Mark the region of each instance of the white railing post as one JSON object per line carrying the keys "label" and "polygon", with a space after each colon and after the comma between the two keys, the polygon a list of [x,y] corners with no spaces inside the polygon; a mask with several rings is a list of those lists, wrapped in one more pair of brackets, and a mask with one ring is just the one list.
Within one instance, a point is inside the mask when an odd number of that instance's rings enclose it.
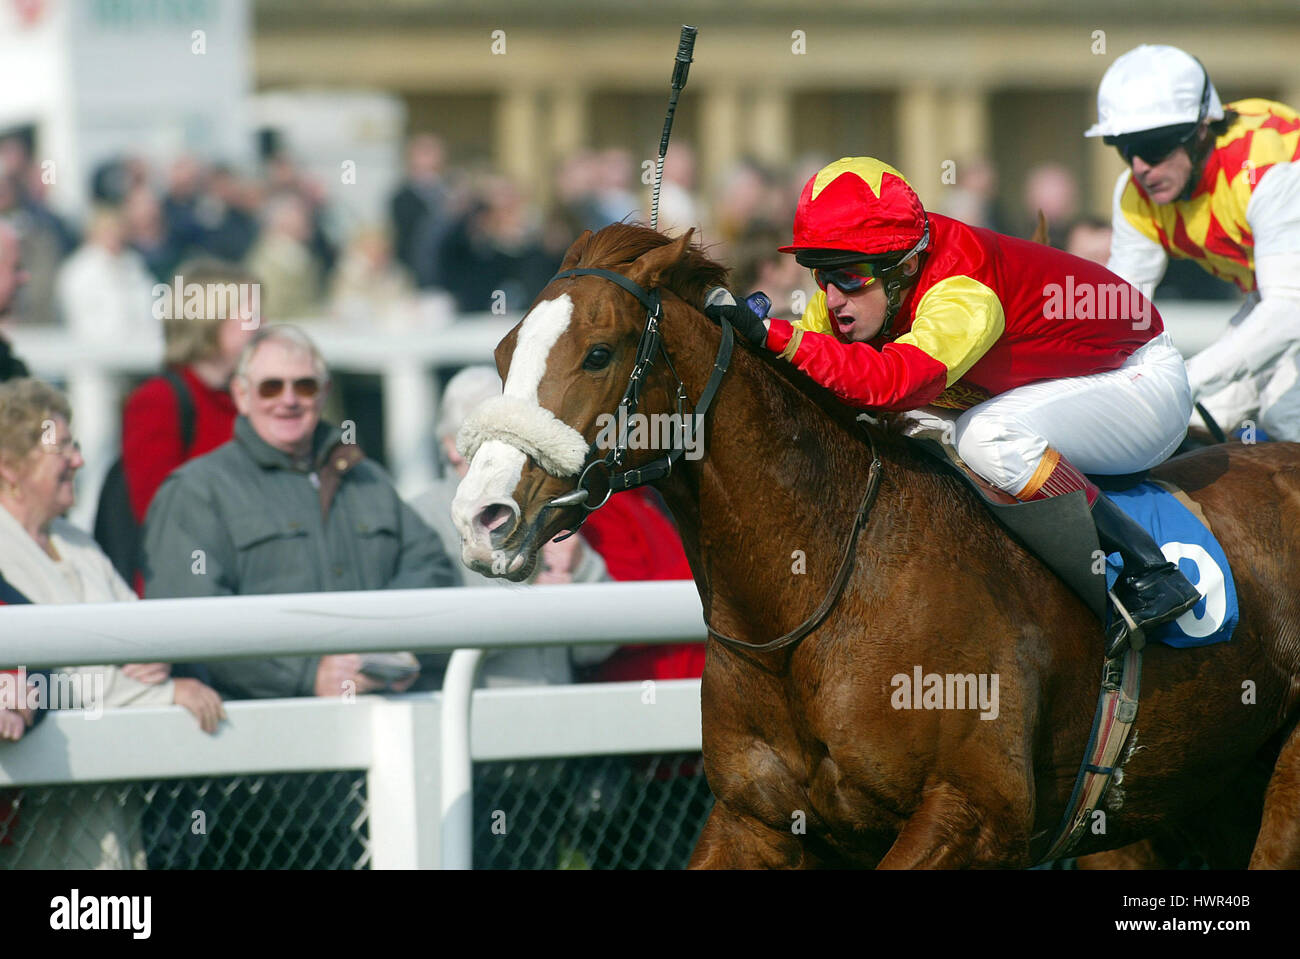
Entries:
{"label": "white railing post", "polygon": [[474,682],[485,651],[478,649],[460,649],[452,653],[444,678],[442,694],[441,738],[441,753],[442,867],[449,869],[472,869],[473,805],[470,724]]}
{"label": "white railing post", "polygon": [[371,762],[367,776],[367,795],[372,869],[394,869],[437,868],[440,861],[439,846],[440,770],[438,761],[440,712],[435,696],[415,694],[410,696],[378,698],[371,706]]}

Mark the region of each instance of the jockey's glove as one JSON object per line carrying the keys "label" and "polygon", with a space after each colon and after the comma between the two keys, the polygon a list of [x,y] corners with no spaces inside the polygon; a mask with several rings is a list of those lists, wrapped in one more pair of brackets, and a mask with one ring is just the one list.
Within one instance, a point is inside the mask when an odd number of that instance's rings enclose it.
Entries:
{"label": "jockey's glove", "polygon": [[766,322],[751,310],[746,303],[737,303],[734,296],[723,287],[714,287],[707,292],[703,311],[707,317],[716,322],[726,321],[732,325],[743,340],[755,349],[761,349],[765,347],[768,329]]}

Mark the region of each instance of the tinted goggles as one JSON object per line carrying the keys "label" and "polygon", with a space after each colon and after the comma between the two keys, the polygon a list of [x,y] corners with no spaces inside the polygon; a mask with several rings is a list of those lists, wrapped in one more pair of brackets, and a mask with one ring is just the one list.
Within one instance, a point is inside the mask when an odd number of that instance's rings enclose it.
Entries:
{"label": "tinted goggles", "polygon": [[877,279],[879,271],[877,265],[870,262],[862,262],[832,269],[815,268],[811,270],[814,281],[821,290],[825,291],[828,285],[835,285],[842,293],[849,294],[864,289]]}
{"label": "tinted goggles", "polygon": [[1130,167],[1135,157],[1142,159],[1148,165],[1155,166],[1167,159],[1175,150],[1189,142],[1196,133],[1197,128],[1194,124],[1189,131],[1176,130],[1152,135],[1132,137],[1108,137],[1104,140],[1110,145],[1114,145]]}
{"label": "tinted goggles", "polygon": [[[313,377],[304,377],[288,381],[292,388],[294,394],[301,399],[312,399],[320,392],[320,381]],[[284,391],[286,384],[286,380],[282,378],[269,378],[259,382],[256,387],[257,394],[264,399],[272,399],[280,396]]]}

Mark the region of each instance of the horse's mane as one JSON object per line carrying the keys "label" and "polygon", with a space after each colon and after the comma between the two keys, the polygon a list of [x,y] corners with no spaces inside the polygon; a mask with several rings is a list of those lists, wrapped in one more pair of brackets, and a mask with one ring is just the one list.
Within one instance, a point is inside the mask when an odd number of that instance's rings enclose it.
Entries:
{"label": "horse's mane", "polygon": [[[613,223],[595,233],[581,252],[576,266],[612,269],[628,265],[650,250],[673,242],[672,238],[643,226],[627,223]],[[709,257],[697,241],[693,241],[678,264],[663,277],[661,284],[698,310],[703,308],[704,295],[711,287],[727,285],[729,270]]]}

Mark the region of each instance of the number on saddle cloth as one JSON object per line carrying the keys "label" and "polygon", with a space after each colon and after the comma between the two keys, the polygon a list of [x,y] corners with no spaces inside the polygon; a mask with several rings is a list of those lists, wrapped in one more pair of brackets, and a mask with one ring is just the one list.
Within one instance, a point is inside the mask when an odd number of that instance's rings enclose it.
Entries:
{"label": "number on saddle cloth", "polygon": [[[1157,628],[1148,638],[1148,642],[1160,642],[1180,649],[1230,641],[1239,618],[1239,609],[1233,576],[1225,553],[1210,529],[1169,490],[1155,482],[1143,482],[1126,490],[1107,493],[1113,502],[1149,532],[1168,560],[1176,564],[1187,578],[1203,595],[1203,600],[1176,620]],[[1123,565],[1117,553],[1107,558],[1106,580],[1108,589],[1113,586]]]}

